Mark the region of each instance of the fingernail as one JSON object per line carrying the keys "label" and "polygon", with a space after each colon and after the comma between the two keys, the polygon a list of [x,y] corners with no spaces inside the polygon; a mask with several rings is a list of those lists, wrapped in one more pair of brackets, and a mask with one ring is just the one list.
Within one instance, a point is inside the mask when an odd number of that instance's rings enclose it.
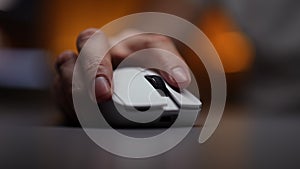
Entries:
{"label": "fingernail", "polygon": [[111,93],[111,89],[109,84],[106,78],[101,76],[95,79],[95,89],[96,97],[97,101],[104,100],[105,100],[109,97]]}
{"label": "fingernail", "polygon": [[188,76],[183,68],[179,67],[176,67],[172,69],[172,75],[175,80],[177,83],[181,83],[188,82],[189,80]]}

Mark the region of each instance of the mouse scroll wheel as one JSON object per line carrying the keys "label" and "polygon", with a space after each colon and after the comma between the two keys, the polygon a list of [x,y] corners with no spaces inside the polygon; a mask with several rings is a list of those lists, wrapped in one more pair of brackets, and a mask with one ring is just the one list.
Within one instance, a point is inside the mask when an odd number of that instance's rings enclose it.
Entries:
{"label": "mouse scroll wheel", "polygon": [[160,76],[152,75],[146,75],[145,77],[154,88],[157,89],[162,90],[160,91],[164,92],[165,95],[168,95],[169,92],[164,81]]}
{"label": "mouse scroll wheel", "polygon": [[166,88],[165,84],[163,80],[160,76],[154,75],[146,75],[145,77],[151,84],[155,89],[165,90]]}

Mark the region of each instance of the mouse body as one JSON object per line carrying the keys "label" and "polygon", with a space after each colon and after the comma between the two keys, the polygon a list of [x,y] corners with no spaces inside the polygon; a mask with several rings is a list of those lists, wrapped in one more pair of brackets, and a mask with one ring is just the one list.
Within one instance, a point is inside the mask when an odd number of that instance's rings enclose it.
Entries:
{"label": "mouse body", "polygon": [[[123,67],[115,70],[113,74],[113,80],[114,86],[112,100],[99,104],[100,109],[107,122],[114,128],[132,128],[165,127],[170,127],[177,120],[176,125],[182,126],[191,124],[191,120],[198,114],[201,108],[201,103],[199,99],[185,89],[178,90],[173,88],[167,83],[163,79],[159,74],[151,70],[138,67]],[[177,121],[178,116],[180,112],[185,113],[183,118],[180,118],[180,121]]]}

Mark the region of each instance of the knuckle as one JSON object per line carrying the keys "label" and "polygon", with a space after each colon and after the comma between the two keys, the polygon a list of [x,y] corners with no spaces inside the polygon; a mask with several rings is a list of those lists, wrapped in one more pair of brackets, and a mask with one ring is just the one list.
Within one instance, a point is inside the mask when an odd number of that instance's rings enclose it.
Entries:
{"label": "knuckle", "polygon": [[69,50],[67,51],[65,51],[58,56],[55,61],[55,67],[57,72],[59,73],[62,66],[66,63],[73,59],[74,59],[75,55],[75,53]]}
{"label": "knuckle", "polygon": [[151,39],[153,39],[153,41],[163,43],[171,43],[172,42],[170,38],[166,36],[162,35],[151,35]]}
{"label": "knuckle", "polygon": [[89,28],[85,30],[80,33],[79,34],[77,38],[77,43],[76,41],[77,47],[81,47],[87,39],[88,39],[98,30],[95,28]]}
{"label": "knuckle", "polygon": [[154,35],[154,39],[155,39],[160,42],[169,43],[173,42],[170,40],[172,39],[168,37],[163,35]]}
{"label": "knuckle", "polygon": [[61,64],[69,60],[73,54],[73,52],[69,50],[62,52],[56,59],[56,63],[59,64]]}
{"label": "knuckle", "polygon": [[145,36],[144,41],[144,46],[150,48],[154,46],[158,46],[156,45],[161,44],[165,45],[168,44],[172,44],[172,42],[170,38],[166,36],[162,35],[152,34],[148,34],[150,35]]}
{"label": "knuckle", "polygon": [[108,69],[105,67],[110,66],[110,60],[106,57],[105,56],[102,60],[100,57],[94,57],[94,59],[92,59],[85,64],[85,71],[89,72],[90,73],[95,72],[93,71],[97,71],[97,72],[103,69]]}
{"label": "knuckle", "polygon": [[101,62],[98,66],[97,71],[96,77],[97,75],[97,77],[101,75],[108,76],[109,76],[110,72],[111,71],[107,68],[108,67],[103,64]]}

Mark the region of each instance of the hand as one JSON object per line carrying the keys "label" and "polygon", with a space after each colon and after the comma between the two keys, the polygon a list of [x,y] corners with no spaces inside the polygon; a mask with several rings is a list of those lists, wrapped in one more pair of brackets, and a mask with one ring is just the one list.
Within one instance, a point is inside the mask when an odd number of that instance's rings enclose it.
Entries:
{"label": "hand", "polygon": [[[167,59],[162,56],[158,56],[159,60],[155,60],[164,66],[173,75],[171,76],[165,72],[159,71],[161,75],[171,86],[183,88],[188,86],[191,80],[187,65],[183,62],[181,57],[171,39],[162,35],[146,34],[141,34],[126,39],[113,47],[103,59],[99,65],[95,65],[91,63],[86,68],[98,66],[95,81],[95,91],[96,99],[98,103],[111,99],[113,84],[112,80],[113,72],[113,67],[115,67],[124,59],[134,52],[144,49],[151,48],[158,48],[166,50],[173,53],[175,58]],[[54,84],[54,90],[56,98],[60,107],[66,116],[67,121],[71,125],[79,125],[74,111],[72,99],[72,79],[74,66],[78,56],[75,52],[69,51],[65,51],[56,58],[56,71],[57,73]],[[87,41],[98,29],[91,28],[79,33],[76,44],[78,52],[80,52]],[[115,37],[109,39],[100,31],[102,40],[103,40],[99,46],[107,46],[108,47],[111,42],[129,34],[133,31],[124,31],[124,32]]]}

